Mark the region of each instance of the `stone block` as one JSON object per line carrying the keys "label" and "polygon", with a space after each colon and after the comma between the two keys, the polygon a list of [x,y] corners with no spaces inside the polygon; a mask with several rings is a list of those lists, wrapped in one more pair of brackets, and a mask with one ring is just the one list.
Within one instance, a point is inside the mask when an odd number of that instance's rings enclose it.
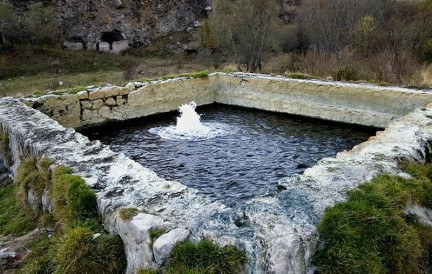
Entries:
{"label": "stone block", "polygon": [[129,82],[125,87],[126,88],[130,91],[136,90],[135,89],[136,87],[134,83]]}
{"label": "stone block", "polygon": [[72,42],[67,41],[62,44],[68,49],[71,50],[83,50],[83,45],[82,43]]}
{"label": "stone block", "polygon": [[122,87],[118,88],[118,95],[128,95],[130,91],[125,87]]}
{"label": "stone block", "polygon": [[155,260],[160,266],[171,252],[176,243],[186,240],[190,233],[189,229],[183,229],[177,228],[157,238],[153,245],[153,252]]}
{"label": "stone block", "polygon": [[111,111],[110,107],[106,106],[102,106],[99,110],[98,112],[100,116],[105,117],[110,117],[111,115]]}
{"label": "stone block", "polygon": [[82,100],[90,98],[89,97],[88,92],[85,90],[81,91],[77,93],[78,98]]}
{"label": "stone block", "polygon": [[100,90],[95,90],[88,93],[88,98],[91,100],[101,99],[104,98],[104,93]]}
{"label": "stone block", "polygon": [[97,110],[101,108],[104,104],[103,100],[101,99],[97,99],[99,100],[94,100],[92,103],[92,108],[93,110]]}
{"label": "stone block", "polygon": [[116,54],[120,53],[120,52],[125,50],[129,47],[128,42],[127,40],[121,40],[119,41],[114,41],[112,44],[112,52]]}
{"label": "stone block", "polygon": [[115,87],[107,87],[109,88],[105,88],[100,91],[103,95],[104,98],[113,97],[120,95],[120,89],[124,89],[123,88]]}
{"label": "stone block", "polygon": [[97,44],[93,42],[88,42],[87,45],[87,50],[97,50]]}
{"label": "stone block", "polygon": [[116,106],[117,104],[116,100],[113,98],[111,97],[107,99],[106,98],[105,105],[110,106]]}
{"label": "stone block", "polygon": [[123,100],[123,96],[118,96],[116,97],[117,105],[118,105],[120,106],[126,104],[127,101],[124,99]]}
{"label": "stone block", "polygon": [[84,109],[90,109],[88,110],[92,109],[92,102],[89,100],[83,100],[85,101],[81,101],[81,107]]}
{"label": "stone block", "polygon": [[110,50],[110,44],[107,42],[100,42],[99,45],[99,51],[104,52],[109,52]]}

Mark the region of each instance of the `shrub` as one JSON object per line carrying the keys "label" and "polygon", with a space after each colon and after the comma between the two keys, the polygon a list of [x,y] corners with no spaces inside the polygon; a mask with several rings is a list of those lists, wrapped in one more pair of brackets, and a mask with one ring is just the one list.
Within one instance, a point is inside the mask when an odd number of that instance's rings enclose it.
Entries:
{"label": "shrub", "polygon": [[428,63],[432,63],[432,38],[431,38],[427,40],[426,40],[423,45],[421,49],[421,51],[420,55],[422,60],[428,62]]}
{"label": "shrub", "polygon": [[352,66],[349,65],[338,68],[332,74],[333,79],[337,81],[345,80],[348,81],[357,80],[357,75],[358,73],[356,68]]}
{"label": "shrub", "polygon": [[425,264],[430,258],[429,254],[432,249],[432,241],[428,238],[432,233],[432,228],[423,226],[418,221],[416,216],[406,215],[403,210],[408,203],[417,204],[428,207],[432,207],[432,185],[430,180],[432,172],[432,165],[402,164],[402,168],[414,176],[413,180],[399,177],[386,175],[378,176],[371,181],[348,193],[348,200],[338,204],[327,210],[317,228],[320,235],[320,244],[312,262],[318,266],[320,273],[418,273],[424,270]]}
{"label": "shrub", "polygon": [[210,274],[225,273],[238,273],[242,271],[246,262],[246,257],[244,252],[238,250],[231,246],[226,246],[221,248],[207,240],[204,240],[197,243],[193,243],[189,241],[176,244],[166,265],[163,269],[163,273],[168,273],[172,274],[179,273],[206,273]]}

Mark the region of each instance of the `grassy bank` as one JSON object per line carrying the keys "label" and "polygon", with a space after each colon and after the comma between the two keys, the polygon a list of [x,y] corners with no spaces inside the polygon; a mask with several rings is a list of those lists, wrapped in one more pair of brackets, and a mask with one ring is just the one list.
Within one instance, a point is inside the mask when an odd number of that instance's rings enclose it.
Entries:
{"label": "grassy bank", "polygon": [[409,179],[395,176],[382,175],[348,193],[348,200],[337,204],[333,207],[327,210],[318,227],[319,234],[321,240],[314,258],[314,263],[321,273],[430,273],[432,264],[432,227],[423,224],[418,216],[405,210],[407,206],[418,205],[429,209],[432,208],[432,164],[423,165],[417,164],[403,164],[403,169],[414,177]]}
{"label": "grassy bank", "polygon": [[[53,163],[47,159],[40,159],[29,158],[23,159],[17,171],[16,180],[11,184],[0,187],[0,208],[1,212],[0,235],[9,239],[14,244],[19,243],[25,247],[17,250],[20,260],[1,270],[6,270],[18,273],[122,273],[126,267],[126,262],[123,244],[119,236],[109,235],[104,229],[97,209],[96,196],[80,177],[72,174],[69,168],[62,166],[56,166],[52,171],[50,167]],[[43,202],[35,200],[31,206],[26,198],[30,191],[38,198],[47,192],[52,204],[52,212],[43,211]],[[30,232],[36,228],[42,229],[36,233]],[[26,237],[16,238],[25,234]]]}

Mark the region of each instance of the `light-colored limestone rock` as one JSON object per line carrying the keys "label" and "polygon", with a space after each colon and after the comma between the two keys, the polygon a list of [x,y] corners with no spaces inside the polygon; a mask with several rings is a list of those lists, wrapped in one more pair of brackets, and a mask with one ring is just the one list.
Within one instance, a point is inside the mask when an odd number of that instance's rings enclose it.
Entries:
{"label": "light-colored limestone rock", "polygon": [[92,102],[89,100],[84,100],[80,102],[81,104],[81,108],[89,110],[93,109],[92,108]]}
{"label": "light-colored limestone rock", "polygon": [[133,217],[132,221],[124,221],[119,218],[117,220],[117,229],[124,242],[127,256],[128,266],[128,272],[133,274],[133,270],[141,268],[146,269],[155,267],[156,265],[153,259],[153,254],[150,245],[151,241],[149,233],[149,229],[154,228],[160,228],[169,227],[172,225],[166,222],[161,217],[149,214],[140,213]]}
{"label": "light-colored limestone rock", "polygon": [[419,221],[422,225],[431,226],[432,228],[432,210],[418,205],[410,205],[406,207],[404,211],[405,214],[412,214],[416,215],[419,219]]}
{"label": "light-colored limestone rock", "polygon": [[128,95],[130,92],[129,88],[125,87],[122,87],[118,88],[118,95],[124,96],[122,95]]}
{"label": "light-colored limestone rock", "polygon": [[139,88],[143,86],[145,84],[141,82],[133,82],[133,83],[135,87],[135,88]]}
{"label": "light-colored limestone rock", "polygon": [[97,99],[99,100],[93,100],[92,103],[92,110],[99,110],[104,104],[104,103],[102,99]]}
{"label": "light-colored limestone rock", "polygon": [[63,44],[67,49],[72,50],[83,50],[83,44],[81,43],[65,41]]}
{"label": "light-colored limestone rock", "polygon": [[120,106],[125,104],[126,102],[126,100],[122,98],[124,97],[122,96],[118,96],[116,97],[117,105],[118,105]]}
{"label": "light-colored limestone rock", "polygon": [[89,99],[91,100],[95,100],[104,98],[104,94],[98,90],[93,90],[87,94],[89,94]]}
{"label": "light-colored limestone rock", "polygon": [[128,47],[129,49],[129,45],[127,40],[122,40],[118,41],[114,41],[112,44],[112,53],[118,54],[127,49]]}
{"label": "light-colored limestone rock", "polygon": [[35,192],[33,188],[30,188],[27,192],[27,200],[28,204],[33,211],[38,212],[40,211],[41,199],[41,197]]}
{"label": "light-colored limestone rock", "polygon": [[153,252],[155,260],[158,265],[162,265],[162,264],[169,255],[174,247],[176,243],[186,240],[190,233],[188,229],[177,228],[167,233],[162,235],[154,242],[153,247]]}
{"label": "light-colored limestone rock", "polygon": [[104,52],[109,52],[110,50],[110,44],[107,42],[99,42],[98,47],[99,45],[99,51]]}
{"label": "light-colored limestone rock", "polygon": [[50,195],[48,190],[45,190],[41,198],[42,208],[43,211],[48,212],[52,212],[52,205]]}
{"label": "light-colored limestone rock", "polygon": [[126,84],[125,88],[126,88],[130,91],[132,91],[136,89],[136,85],[135,87],[134,83],[130,82],[127,84]]}
{"label": "light-colored limestone rock", "polygon": [[87,100],[88,98],[88,92],[85,90],[78,92],[77,95],[80,100]]}
{"label": "light-colored limestone rock", "polygon": [[116,101],[113,97],[109,97],[111,98],[106,99],[105,104],[108,106],[115,106],[117,105]]}
{"label": "light-colored limestone rock", "polygon": [[102,106],[98,111],[99,115],[106,118],[110,117],[111,111],[110,107],[106,106]]}
{"label": "light-colored limestone rock", "polygon": [[94,42],[87,42],[87,50],[92,50],[96,51],[97,49],[97,44]]}

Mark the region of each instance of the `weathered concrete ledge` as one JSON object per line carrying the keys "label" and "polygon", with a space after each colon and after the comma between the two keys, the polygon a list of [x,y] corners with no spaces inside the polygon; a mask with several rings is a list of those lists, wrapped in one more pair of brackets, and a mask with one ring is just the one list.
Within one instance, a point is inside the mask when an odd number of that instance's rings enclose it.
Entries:
{"label": "weathered concrete ledge", "polygon": [[[120,235],[125,243],[128,262],[128,273],[133,273],[136,268],[157,267],[164,258],[155,245],[150,246],[149,228],[162,227],[168,232],[164,239],[177,235],[172,241],[187,237],[193,240],[207,238],[221,245],[231,244],[245,250],[249,258],[246,273],[304,273],[313,271],[310,262],[316,240],[316,224],[327,207],[344,199],[347,192],[380,173],[401,174],[398,164],[402,160],[424,162],[430,155],[430,144],[432,140],[432,105],[418,109],[397,121],[392,121],[386,129],[348,152],[339,153],[336,158],[325,158],[315,166],[306,170],[303,175],[290,177],[279,182],[282,191],[274,193],[274,197],[253,199],[241,208],[229,208],[218,202],[213,202],[196,191],[174,181],[167,181],[158,177],[155,173],[121,154],[115,153],[97,141],[92,142],[72,129],[65,128],[47,116],[11,98],[0,99],[0,123],[3,131],[7,133],[15,168],[22,156],[47,156],[59,164],[70,166],[97,193],[99,209],[109,230]],[[121,220],[116,212],[119,207],[137,207],[149,213],[139,213],[130,221]]]}
{"label": "weathered concrete ledge", "polygon": [[77,94],[53,95],[22,99],[26,104],[45,113],[66,127],[79,128],[94,126],[111,121],[120,121],[176,110],[180,105],[194,100],[198,105],[210,104],[214,102],[273,111],[354,124],[385,128],[391,120],[407,114],[417,108],[422,107],[432,101],[432,92],[423,91],[394,87],[382,87],[365,84],[356,84],[327,81],[290,79],[280,76],[274,76],[238,73],[232,74],[214,73],[205,78],[193,78],[181,77],[164,81],[140,82],[130,83],[124,87],[109,86],[97,89],[90,88]]}

